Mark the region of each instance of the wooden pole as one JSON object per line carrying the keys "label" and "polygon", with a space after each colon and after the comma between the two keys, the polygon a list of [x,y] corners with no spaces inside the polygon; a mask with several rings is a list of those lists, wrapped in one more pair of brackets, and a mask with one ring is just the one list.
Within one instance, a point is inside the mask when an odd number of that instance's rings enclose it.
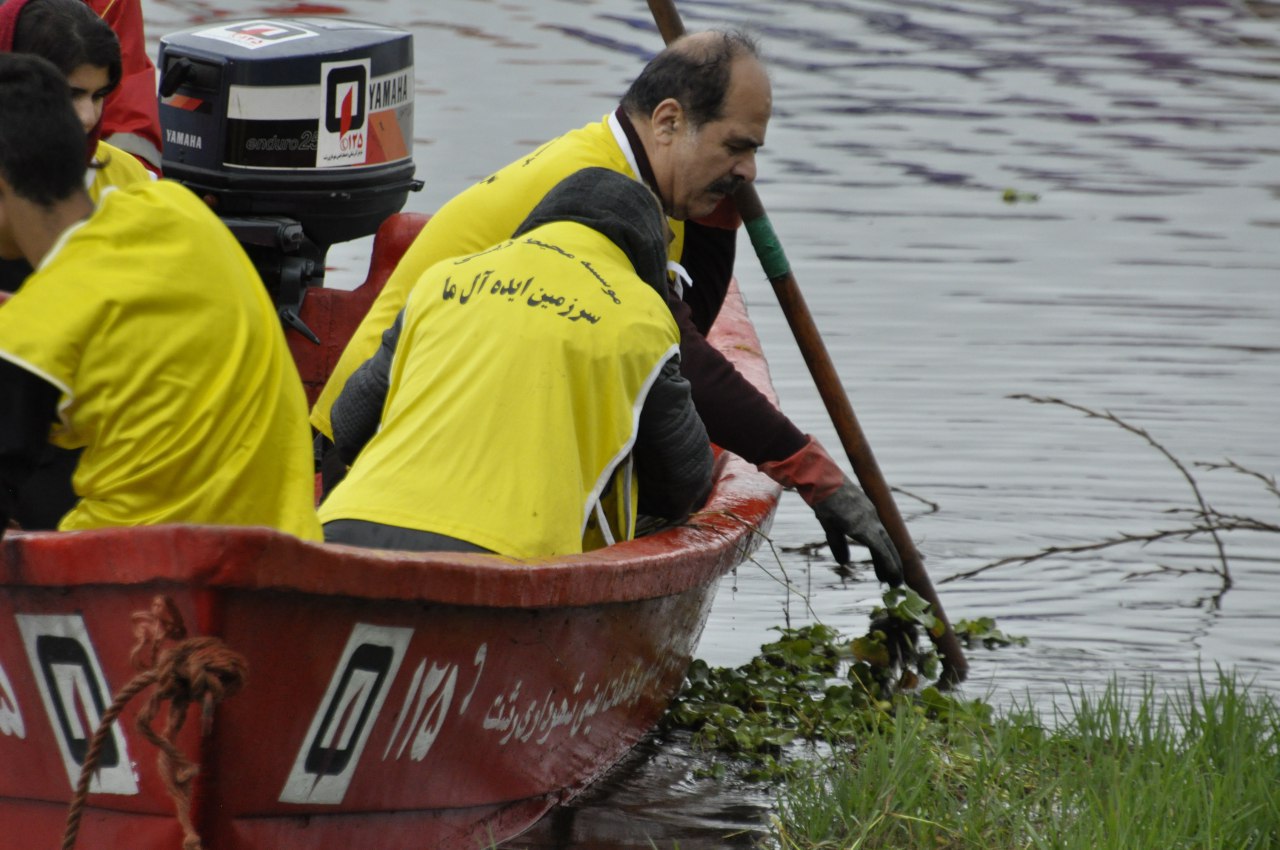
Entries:
{"label": "wooden pole", "polygon": [[[756,253],[769,280],[859,482],[876,508],[881,521],[902,557],[905,583],[930,604],[933,613],[945,627],[941,636],[932,636],[943,661],[943,684],[954,685],[964,680],[968,672],[968,663],[893,497],[858,421],[776,234],[753,184],[743,184],[735,194],[735,202]],[[673,0],[647,0],[652,14],[665,43],[669,43],[684,34],[684,28]]]}

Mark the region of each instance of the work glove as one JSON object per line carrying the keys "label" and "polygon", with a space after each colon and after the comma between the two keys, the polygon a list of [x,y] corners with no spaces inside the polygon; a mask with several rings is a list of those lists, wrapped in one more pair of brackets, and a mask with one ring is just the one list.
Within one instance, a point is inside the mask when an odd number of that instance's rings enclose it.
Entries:
{"label": "work glove", "polygon": [[828,544],[836,561],[842,565],[850,563],[848,539],[852,539],[866,547],[870,552],[877,578],[891,587],[898,587],[904,582],[900,557],[889,535],[880,522],[875,508],[863,491],[846,477],[840,488],[829,497],[811,506],[826,535]]}
{"label": "work glove", "polygon": [[836,561],[844,567],[850,563],[848,540],[852,539],[869,549],[877,578],[892,587],[899,587],[903,582],[901,558],[868,497],[848,478],[820,444],[810,435],[804,447],[785,460],[762,463],[759,468],[780,484],[797,492],[813,510],[826,535],[828,544]]}

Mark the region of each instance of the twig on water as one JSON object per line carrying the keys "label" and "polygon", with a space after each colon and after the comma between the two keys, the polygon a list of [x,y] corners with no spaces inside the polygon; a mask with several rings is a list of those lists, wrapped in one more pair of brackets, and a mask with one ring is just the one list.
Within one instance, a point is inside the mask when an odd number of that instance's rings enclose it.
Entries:
{"label": "twig on water", "polygon": [[[1072,555],[1126,545],[1144,546],[1164,540],[1186,540],[1205,535],[1211,536],[1217,551],[1218,566],[1210,568],[1157,565],[1154,569],[1127,574],[1125,578],[1138,578],[1158,573],[1217,575],[1222,584],[1221,591],[1214,597],[1215,603],[1233,584],[1226,552],[1221,533],[1235,531],[1253,531],[1280,533],[1280,525],[1245,516],[1221,513],[1208,503],[1191,471],[1167,448],[1144,429],[1126,422],[1108,411],[1101,412],[1057,398],[1017,394],[1008,397],[1038,404],[1050,404],[1069,408],[1092,418],[1107,421],[1141,438],[1165,457],[1179,472],[1190,487],[1198,507],[1172,509],[1168,512],[1186,520],[1186,524],[1175,528],[1159,530],[1143,534],[1121,533],[1091,543],[1046,547],[1033,554],[1006,557],[941,579],[939,584],[975,576],[996,568],[1012,564],[1025,564],[1060,555]],[[1280,498],[1275,478],[1244,467],[1228,458],[1224,463],[1195,463],[1196,467],[1208,470],[1225,469],[1259,479],[1270,493]]]}
{"label": "twig on water", "polygon": [[900,494],[919,502],[929,508],[917,516],[924,516],[940,512],[940,505],[936,502],[925,498],[903,488],[896,486],[890,486],[891,492]]}
{"label": "twig on water", "polygon": [[[780,578],[773,573],[768,566],[761,562],[754,552],[746,559],[757,566],[770,579],[787,590],[783,611],[786,628],[791,628],[791,617],[790,604],[793,593],[803,601],[806,612],[816,622],[820,622],[816,610],[813,608],[809,592],[802,590],[792,582],[787,572],[785,564],[778,552],[778,547],[768,534],[729,511],[706,511],[694,516],[713,515],[726,518],[747,527],[752,535],[759,537],[762,542],[767,545],[781,574]],[[782,551],[788,551],[784,546]]]}
{"label": "twig on water", "polygon": [[[1090,543],[1046,547],[1033,554],[1009,556],[966,571],[959,572],[939,580],[939,584],[972,577],[1002,566],[1013,564],[1025,564],[1060,555],[1071,555],[1100,550],[1122,545],[1136,544],[1142,546],[1159,541],[1173,539],[1186,539],[1212,531],[1214,527],[1207,525],[1195,525],[1189,527],[1170,529],[1143,534],[1122,533]],[[1204,569],[1192,569],[1187,571],[1204,572]],[[1213,573],[1220,575],[1220,571],[1214,568]]]}
{"label": "twig on water", "polygon": [[1276,478],[1242,466],[1228,458],[1222,463],[1196,462],[1195,466],[1208,470],[1228,469],[1247,476],[1253,477],[1261,481],[1270,493],[1280,499],[1280,488],[1278,488]]}

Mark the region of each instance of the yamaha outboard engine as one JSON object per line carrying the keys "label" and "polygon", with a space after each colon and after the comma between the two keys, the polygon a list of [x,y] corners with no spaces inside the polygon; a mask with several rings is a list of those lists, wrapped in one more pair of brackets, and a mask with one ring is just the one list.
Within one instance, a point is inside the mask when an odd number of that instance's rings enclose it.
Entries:
{"label": "yamaha outboard engine", "polygon": [[296,315],[307,287],[322,283],[325,255],[330,245],[373,234],[384,219],[402,208],[409,192],[422,188],[412,162],[414,84],[412,35],[396,28],[328,18],[274,18],[203,25],[162,37],[159,58],[164,173],[204,198],[238,238],[253,261],[286,322],[318,342]]}

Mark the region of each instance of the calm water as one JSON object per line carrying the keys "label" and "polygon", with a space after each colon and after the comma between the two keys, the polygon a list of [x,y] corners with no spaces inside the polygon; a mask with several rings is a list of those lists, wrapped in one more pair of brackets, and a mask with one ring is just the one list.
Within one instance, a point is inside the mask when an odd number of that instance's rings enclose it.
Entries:
{"label": "calm water", "polygon": [[[1046,704],[1074,687],[1099,688],[1113,675],[1177,686],[1202,667],[1225,666],[1280,690],[1280,535],[1226,537],[1235,587],[1211,605],[1220,584],[1211,576],[1129,578],[1161,566],[1212,566],[1215,552],[1206,542],[1127,547],[1000,568],[967,580],[946,579],[999,558],[1177,525],[1166,509],[1193,507],[1192,493],[1172,464],[1137,436],[1063,408],[1008,399],[1014,393],[1056,396],[1143,427],[1183,462],[1231,460],[1270,476],[1280,468],[1280,4],[1255,2],[818,0],[681,2],[686,26],[744,25],[760,35],[771,60],[776,110],[760,165],[760,190],[888,481],[938,505],[936,512],[904,494],[899,500],[951,617],[995,616],[1004,630],[1030,638],[1027,648],[972,652],[968,695]],[[396,24],[414,31],[417,51],[416,160],[427,186],[409,205],[423,212],[547,138],[604,115],[659,42],[643,3],[540,0],[441,2],[354,0],[341,4],[344,16]],[[759,827],[767,799],[694,779],[680,746],[654,750],[525,838],[518,846],[576,848],[719,847],[746,843],[724,832]],[[818,618],[851,633],[862,628],[879,592],[872,581],[839,583],[823,563],[789,551],[822,537],[804,504],[788,495],[773,529],[774,547],[724,583],[699,653],[712,664],[741,664],[783,622]],[[766,348],[785,411],[831,446],[839,447],[797,350],[744,241],[740,278]],[[1192,468],[1209,503],[1226,513],[1280,522],[1280,500],[1247,475]],[[221,12],[240,17],[282,12],[280,4],[145,0],[151,38]],[[354,243],[331,252],[334,283],[361,280],[368,244]],[[1040,196],[1036,202],[1004,203],[1006,188]]]}

